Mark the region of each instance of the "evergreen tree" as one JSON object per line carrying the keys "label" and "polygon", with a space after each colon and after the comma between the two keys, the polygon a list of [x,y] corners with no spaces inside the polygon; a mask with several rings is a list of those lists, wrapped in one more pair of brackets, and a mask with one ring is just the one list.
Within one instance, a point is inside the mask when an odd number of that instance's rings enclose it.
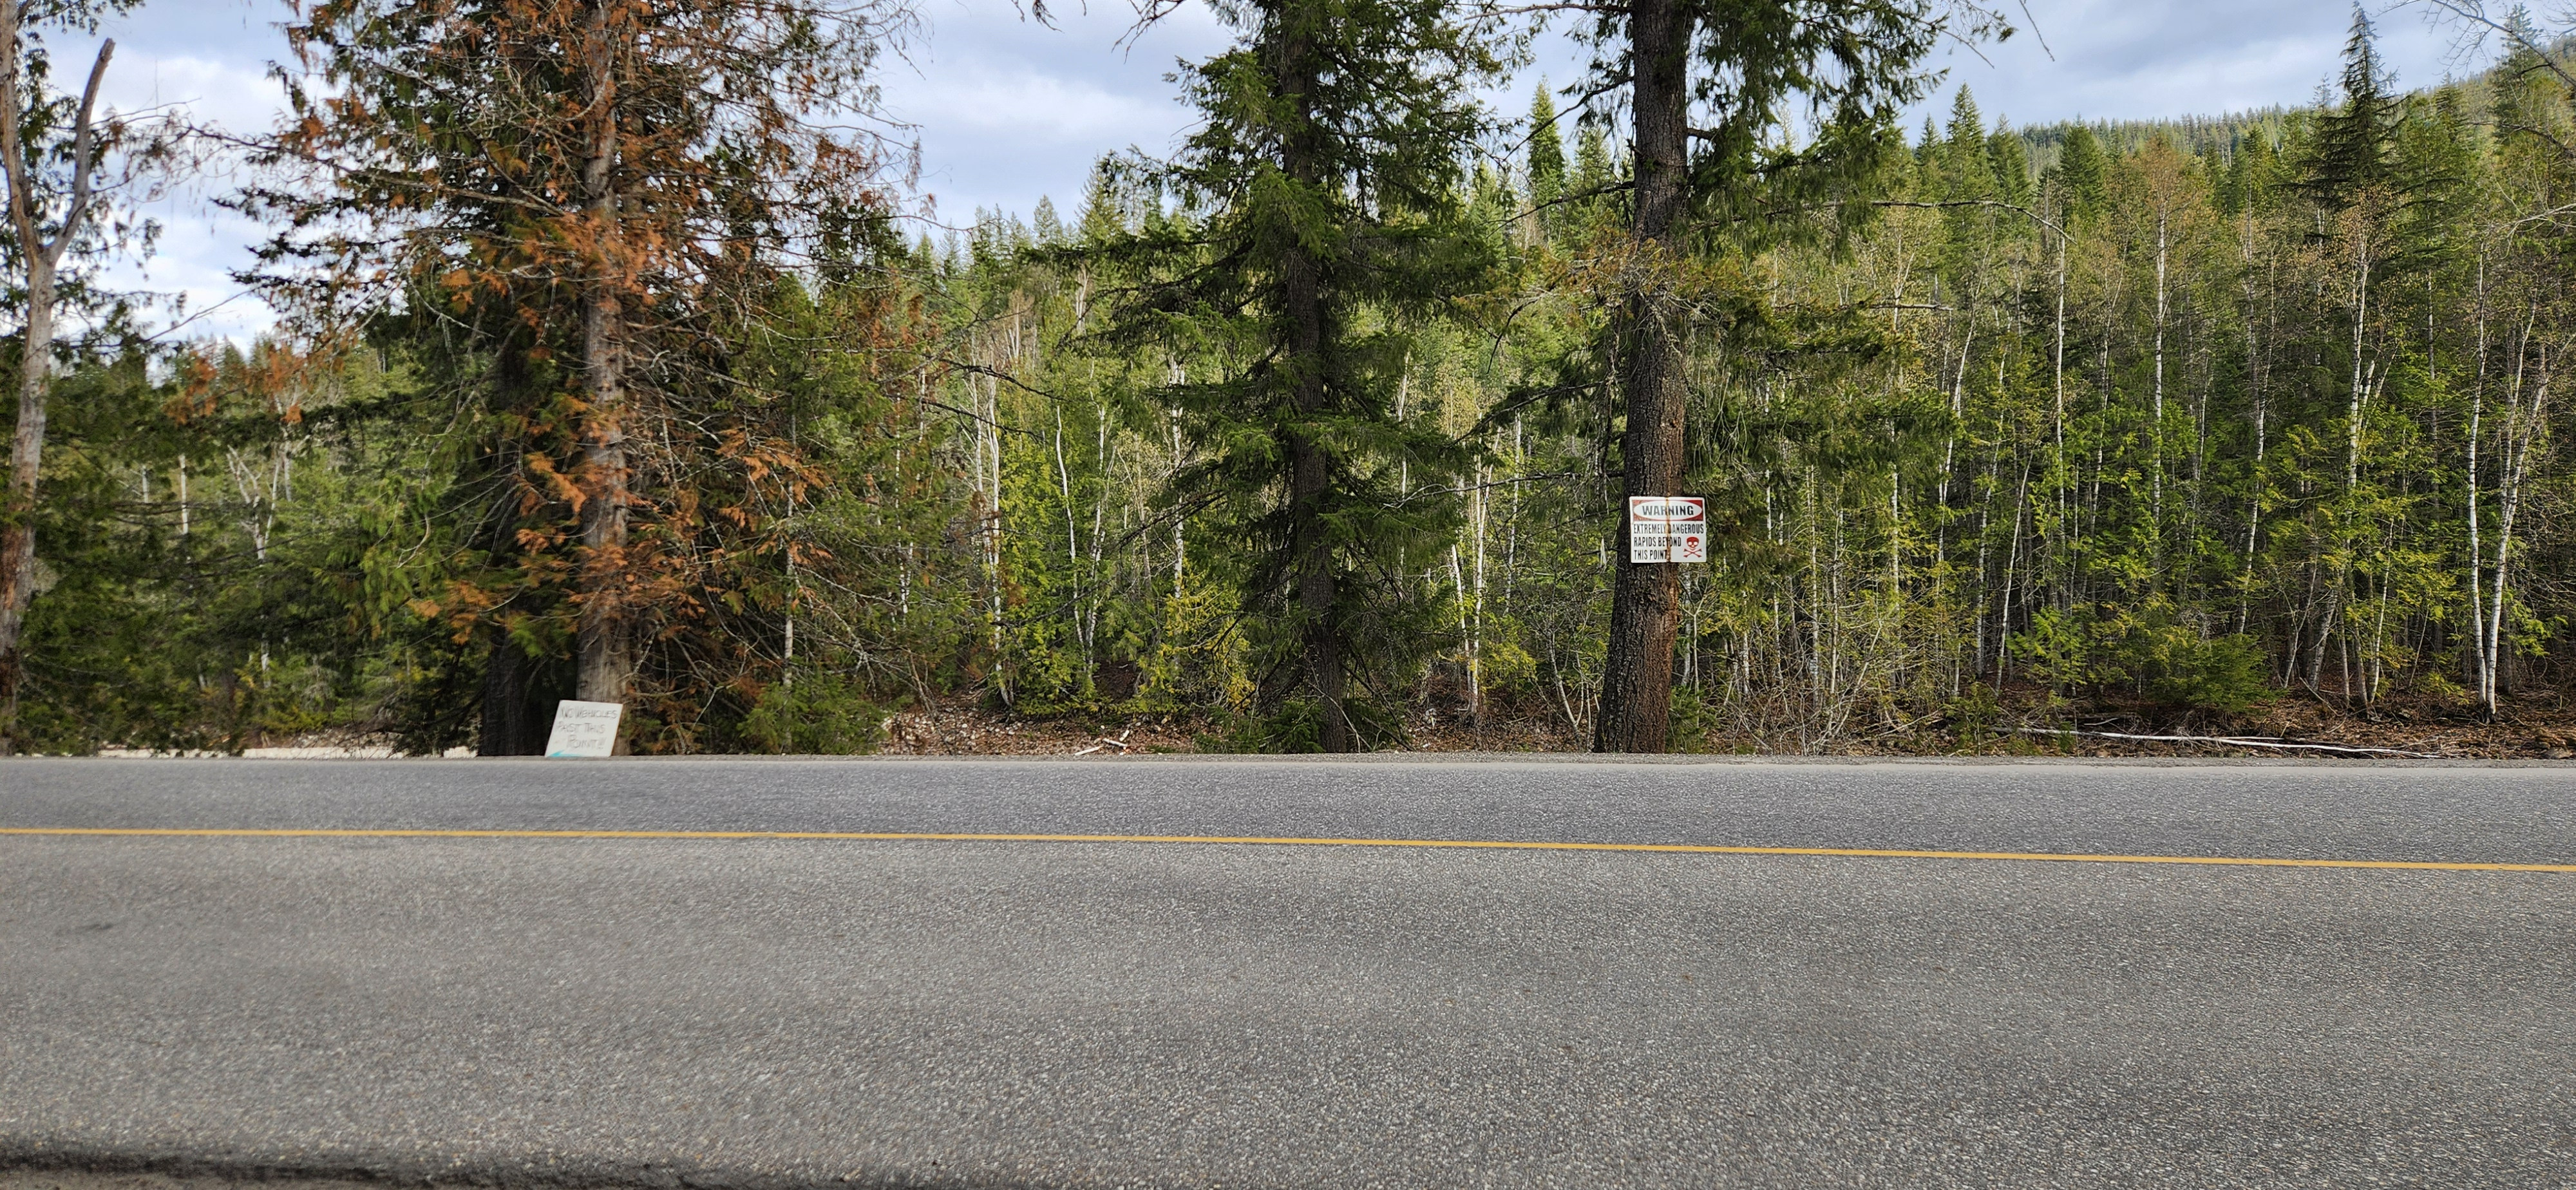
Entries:
{"label": "evergreen tree", "polygon": [[2099,208],[2105,191],[2105,158],[2098,140],[2089,128],[2079,124],[2069,131],[2062,145],[2056,169],[2071,216],[2088,215]]}
{"label": "evergreen tree", "polygon": [[1602,196],[1619,181],[1619,164],[1613,158],[1606,133],[1598,126],[1585,126],[1578,132],[1573,176],[1568,188],[1571,194],[1585,197],[1582,205],[1584,209],[1599,210],[1607,200]]}
{"label": "evergreen tree", "polygon": [[2253,204],[2255,184],[2253,156],[2258,139],[2255,131],[2241,129],[2231,135],[2224,165],[2217,171],[2214,196],[2219,214],[2237,216]]}
{"label": "evergreen tree", "polygon": [[2340,80],[2341,104],[2318,117],[2299,187],[2313,199],[2333,210],[2353,205],[2366,192],[2387,188],[2395,181],[2393,151],[2395,133],[2408,105],[2405,96],[2393,92],[2393,82],[2377,58],[2374,28],[2365,10],[2354,8]]}
{"label": "evergreen tree", "polygon": [[1987,135],[1981,115],[1968,88],[1962,86],[1954,94],[1951,116],[1937,156],[1944,176],[1940,195],[1950,199],[1981,199],[1996,197],[1996,182],[1988,154]]}
{"label": "evergreen tree", "polygon": [[[246,205],[286,228],[268,248],[272,293],[316,324],[371,318],[385,335],[411,334],[452,403],[459,473],[461,567],[437,613],[484,647],[485,747],[522,751],[541,741],[544,695],[640,704],[629,734],[692,722],[754,649],[723,639],[721,663],[686,655],[696,626],[725,621],[697,591],[722,582],[708,568],[781,557],[767,518],[789,506],[777,488],[804,480],[790,422],[727,374],[732,335],[758,320],[789,262],[861,251],[883,222],[883,197],[870,186],[886,149],[838,120],[869,95],[868,68],[885,26],[869,0],[601,0],[536,6],[497,0],[343,0],[306,7],[287,35],[310,70],[267,163],[305,172],[252,190]],[[677,725],[661,744],[685,749],[696,728]]]}
{"label": "evergreen tree", "polygon": [[1127,343],[1217,344],[1232,363],[1203,381],[1158,386],[1153,400],[1180,409],[1207,459],[1174,479],[1175,500],[1206,503],[1248,543],[1233,559],[1269,721],[1258,742],[1276,748],[1348,752],[1389,738],[1397,676],[1425,643],[1431,593],[1416,575],[1454,516],[1455,501],[1437,493],[1464,458],[1457,441],[1397,405],[1408,384],[1410,328],[1485,286],[1498,244],[1467,216],[1458,147],[1485,126],[1470,90],[1499,66],[1440,0],[1243,0],[1217,9],[1242,39],[1234,48],[1187,70],[1182,85],[1206,121],[1161,175],[1199,214],[1200,223],[1143,234],[1116,254],[1148,273],[1120,312],[1120,330]]}
{"label": "evergreen tree", "polygon": [[[1632,269],[1616,322],[1622,489],[1629,498],[1680,493],[1688,439],[1684,344],[1690,336],[1688,309],[1664,265],[1696,254],[1693,228],[1708,227],[1742,245],[1788,229],[1760,218],[1763,203],[1795,204],[1850,196],[1881,174],[1903,145],[1896,120],[1929,83],[1920,63],[1947,31],[1946,10],[1929,0],[1813,0],[1749,6],[1713,0],[1633,0],[1595,25],[1596,77],[1603,85],[1627,84],[1632,125],[1631,238],[1649,267]],[[1662,752],[1670,746],[1670,693],[1682,590],[1674,563],[1629,563],[1623,515],[1614,552],[1613,610],[1594,748],[1607,752]],[[1794,119],[1805,143],[1793,154],[1776,147]],[[1868,208],[1847,203],[1840,208],[1856,223]],[[1714,100],[1697,127],[1699,99]],[[1991,28],[1979,18],[1971,37]]]}
{"label": "evergreen tree", "polygon": [[1534,94],[1529,117],[1530,129],[1526,164],[1530,203],[1542,211],[1542,223],[1552,222],[1556,214],[1549,207],[1565,195],[1567,165],[1555,108],[1546,82],[1543,78]]}
{"label": "evergreen tree", "polygon": [[1986,157],[1995,181],[1997,197],[2007,203],[2026,206],[2032,199],[2032,180],[2027,149],[2021,136],[2000,123],[1986,143]]}

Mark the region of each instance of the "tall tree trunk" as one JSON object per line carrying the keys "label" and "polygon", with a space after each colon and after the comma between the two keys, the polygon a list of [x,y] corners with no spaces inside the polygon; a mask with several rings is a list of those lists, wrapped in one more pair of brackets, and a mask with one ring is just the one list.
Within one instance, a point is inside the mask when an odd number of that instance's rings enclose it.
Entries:
{"label": "tall tree trunk", "polygon": [[492,648],[481,688],[481,713],[476,752],[482,756],[510,756],[541,755],[549,726],[530,698],[534,675],[532,661],[504,636]]}
{"label": "tall tree trunk", "polygon": [[[1360,746],[1347,711],[1347,675],[1338,605],[1339,589],[1335,553],[1326,521],[1332,484],[1332,459],[1323,445],[1301,429],[1291,429],[1284,444],[1288,458],[1292,574],[1307,688],[1321,706],[1318,746],[1325,752],[1351,752]],[[1326,296],[1320,261],[1292,239],[1278,263],[1282,308],[1287,338],[1283,361],[1290,374],[1292,406],[1300,424],[1318,419],[1329,401],[1324,356],[1327,334]],[[1281,146],[1283,173],[1298,184],[1313,190],[1327,185],[1311,107],[1318,68],[1311,39],[1299,23],[1316,17],[1301,13],[1281,20],[1274,45],[1280,86],[1297,107]]]}
{"label": "tall tree trunk", "polygon": [[35,581],[35,523],[39,471],[46,427],[54,278],[42,257],[29,261],[29,299],[16,394],[17,412],[4,514],[0,514],[0,756],[14,753],[18,742],[17,713],[23,673],[20,643]]}
{"label": "tall tree trunk", "polygon": [[[1686,196],[1688,81],[1694,14],[1681,0],[1634,0],[1630,17],[1635,186],[1632,233],[1643,255],[1658,256],[1672,252]],[[1594,742],[1594,751],[1659,753],[1668,750],[1673,651],[1680,603],[1677,564],[1627,561],[1625,506],[1620,511],[1620,549],[1612,561],[1614,588],[1609,643]],[[1678,495],[1683,470],[1685,399],[1683,350],[1669,296],[1649,288],[1628,294],[1619,332],[1627,354],[1624,381],[1623,492],[1630,497]]]}
{"label": "tall tree trunk", "polygon": [[2150,437],[2152,457],[2151,484],[2151,524],[2154,546],[2151,554],[2160,575],[2164,568],[2165,530],[2163,493],[2165,469],[2165,431],[2164,418],[2166,329],[2168,320],[2168,214],[2160,209],[2157,216],[2155,272],[2156,276],[2156,308],[2154,334]]}
{"label": "tall tree trunk", "polygon": [[2485,257],[2482,253],[2478,261],[2477,284],[2475,367],[2472,386],[2472,408],[2465,441],[2466,517],[2468,554],[2467,591],[2470,600],[2471,646],[2470,675],[2482,716],[2492,722],[2494,707],[2487,676],[2491,669],[2485,645],[2482,586],[2483,560],[2480,515],[2481,483],[2479,457],[2489,350]]}
{"label": "tall tree trunk", "polygon": [[[2256,310],[2255,242],[2250,201],[2244,217],[2243,245],[2246,352],[2246,371],[2253,439],[2253,454],[2249,470],[2243,576],[2240,581],[2238,633],[2246,632],[2250,625],[2250,605],[2262,517],[2264,485],[2263,467],[2267,445],[2268,417],[2263,348],[2270,338],[2258,332]],[[2277,282],[2265,287],[2277,297]]]}
{"label": "tall tree trunk", "polygon": [[586,557],[581,577],[577,696],[581,701],[626,702],[636,666],[631,625],[622,604],[627,572],[629,450],[624,425],[629,410],[624,370],[618,198],[615,173],[619,133],[611,9],[614,0],[593,0],[588,27],[589,99],[594,126],[583,178],[594,240],[593,288],[583,304],[583,361],[589,406],[584,425],[586,482],[580,516]]}
{"label": "tall tree trunk", "polygon": [[[2066,560],[2071,554],[2072,544],[2067,535],[2071,478],[2066,455],[2065,349],[2068,276],[2067,254],[2069,234],[2061,225],[2052,229],[2057,232],[2055,315],[2052,350],[2053,428],[2056,518],[2051,527],[2058,540],[2053,545],[2060,608],[2071,607],[2071,576],[2066,569]],[[2070,218],[2064,210],[2060,210],[2060,218]]]}
{"label": "tall tree trunk", "polygon": [[[2485,610],[2487,621],[2481,628],[2481,683],[2479,694],[2483,716],[2491,722],[2498,712],[2506,655],[2501,651],[2502,626],[2505,619],[2515,520],[2522,494],[2533,440],[2543,423],[2549,378],[2545,346],[2541,353],[2539,382],[2527,414],[2522,407],[2523,374],[2519,361],[2500,443],[2497,532],[2492,592]],[[2524,338],[2526,352],[2530,335],[2527,325]]]}
{"label": "tall tree trunk", "polygon": [[0,503],[0,755],[11,755],[18,747],[18,709],[25,665],[20,644],[35,585],[35,523],[46,421],[59,262],[89,216],[96,143],[93,114],[96,97],[114,49],[113,39],[102,42],[77,111],[73,143],[74,175],[60,225],[48,239],[39,224],[41,200],[29,175],[21,116],[27,99],[19,89],[22,55],[21,6],[13,0],[0,0],[0,171],[5,171],[8,221],[25,268],[27,304],[17,388],[17,413],[12,442],[8,488]]}
{"label": "tall tree trunk", "polygon": [[[2377,361],[2365,362],[2366,331],[2370,294],[2370,225],[2367,211],[2355,213],[2355,266],[2351,343],[2352,376],[2346,423],[2347,463],[2342,505],[2334,512],[2339,547],[2332,613],[2324,630],[2330,636],[2338,626],[2345,628],[2347,654],[2351,626],[2335,625],[2331,620],[2345,614],[2357,592],[2352,590],[2361,535],[2358,477],[2368,397],[2376,382]],[[2311,690],[2315,688],[2322,666],[2323,647],[2328,637],[2319,637],[2319,663],[2312,667]],[[2347,663],[2342,694],[2349,709],[2352,692]]]}

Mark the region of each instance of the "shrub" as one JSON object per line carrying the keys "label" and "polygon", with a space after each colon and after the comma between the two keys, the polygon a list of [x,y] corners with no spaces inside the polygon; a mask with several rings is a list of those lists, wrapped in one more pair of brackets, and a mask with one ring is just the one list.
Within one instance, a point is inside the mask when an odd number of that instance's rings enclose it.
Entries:
{"label": "shrub", "polygon": [[2239,633],[2205,640],[2176,635],[2161,639],[2141,667],[2148,696],[2167,705],[2236,713],[2268,699],[2267,659],[2253,638]]}
{"label": "shrub", "polygon": [[1673,690],[1669,706],[1670,726],[1668,748],[1677,753],[1703,753],[1709,751],[1712,732],[1719,724],[1719,715],[1696,686],[1682,685]]}
{"label": "shrub", "polygon": [[810,672],[797,675],[797,681],[773,683],[763,691],[756,706],[743,720],[739,731],[748,747],[772,753],[838,755],[873,753],[881,744],[886,710],[870,699],[847,677],[833,673]]}

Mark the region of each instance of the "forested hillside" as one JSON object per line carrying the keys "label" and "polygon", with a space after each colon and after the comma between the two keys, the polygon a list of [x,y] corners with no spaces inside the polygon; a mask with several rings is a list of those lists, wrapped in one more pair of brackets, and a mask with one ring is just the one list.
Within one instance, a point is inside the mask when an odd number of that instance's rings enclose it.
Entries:
{"label": "forested hillside", "polygon": [[[2517,24],[2516,53],[2469,84],[2403,91],[2357,17],[2339,88],[2325,106],[2165,124],[2007,128],[1922,72],[1936,33],[1991,30],[1974,9],[1813,3],[1847,39],[1738,27],[1689,3],[1638,0],[1587,28],[1602,65],[1505,113],[1472,100],[1504,72],[1507,25],[1441,0],[1246,3],[1225,9],[1241,45],[1179,76],[1203,122],[1168,159],[1104,159],[1087,193],[948,232],[913,219],[896,146],[842,122],[905,12],[791,0],[397,5],[341,0],[302,9],[289,34],[318,74],[237,201],[278,235],[243,271],[290,316],[257,344],[153,340],[111,310],[57,343],[33,540],[25,636],[8,665],[14,749],[231,749],[312,736],[527,753],[562,697],[624,701],[636,753],[872,751],[899,714],[1117,731],[1150,722],[1210,750],[1342,750],[1426,745],[1796,752],[2060,748],[2074,730],[2414,741],[2445,730],[2474,750],[2555,747],[2575,610],[2562,359],[2576,344],[2576,114],[2569,82]],[[1707,496],[1714,549],[1705,566],[1626,563],[1623,495]]]}

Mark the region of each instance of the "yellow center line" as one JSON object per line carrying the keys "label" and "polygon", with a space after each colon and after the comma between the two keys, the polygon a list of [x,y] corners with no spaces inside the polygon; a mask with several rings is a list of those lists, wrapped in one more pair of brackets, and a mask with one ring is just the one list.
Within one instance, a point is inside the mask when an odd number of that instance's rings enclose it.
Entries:
{"label": "yellow center line", "polygon": [[227,838],[406,838],[845,841],[1227,845],[1471,849],[2038,862],[2053,862],[2553,873],[2576,874],[2576,864],[2152,855],[1547,841],[1382,839],[1378,838],[1021,833],[464,829],[330,829],[5,827],[0,835]]}

